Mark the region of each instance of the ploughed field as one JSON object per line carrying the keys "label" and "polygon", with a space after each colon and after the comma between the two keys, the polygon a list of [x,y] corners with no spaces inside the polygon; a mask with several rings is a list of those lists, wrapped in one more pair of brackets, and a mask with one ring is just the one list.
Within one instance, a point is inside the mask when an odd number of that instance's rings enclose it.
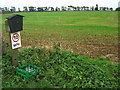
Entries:
{"label": "ploughed field", "polygon": [[[33,46],[37,47],[44,46],[48,49],[53,47],[53,43],[56,42],[61,42],[61,48],[66,49],[78,54],[88,56],[91,58],[97,58],[102,57],[109,60],[118,61],[118,25],[117,12],[102,11],[96,12],[97,11],[91,12],[80,11],[80,12],[75,11],[73,12],[30,12],[16,13],[24,16],[24,27],[23,31],[21,31],[22,44],[22,48],[28,48]],[[8,43],[9,41],[9,34],[5,32],[5,24],[4,22],[6,17],[12,15],[10,14],[4,14],[3,16],[2,14],[3,20],[3,42]]]}

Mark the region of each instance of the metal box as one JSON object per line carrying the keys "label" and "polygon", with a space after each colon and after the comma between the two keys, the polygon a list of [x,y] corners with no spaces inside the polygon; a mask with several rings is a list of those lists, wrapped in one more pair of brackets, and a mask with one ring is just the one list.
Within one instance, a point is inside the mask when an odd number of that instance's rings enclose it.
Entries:
{"label": "metal box", "polygon": [[10,29],[10,33],[18,32],[19,31],[23,30],[23,18],[24,16],[16,14],[14,14],[10,16],[5,19],[9,19],[7,20],[8,24],[8,25]]}

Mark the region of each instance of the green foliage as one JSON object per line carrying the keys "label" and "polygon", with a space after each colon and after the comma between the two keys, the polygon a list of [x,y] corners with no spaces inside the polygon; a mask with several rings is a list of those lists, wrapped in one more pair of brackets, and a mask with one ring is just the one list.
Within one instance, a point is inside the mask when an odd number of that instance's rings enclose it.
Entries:
{"label": "green foliage", "polygon": [[53,49],[57,52],[60,51],[60,42],[57,43],[57,45],[54,41]]}
{"label": "green foliage", "polygon": [[51,50],[47,50],[44,48],[37,48],[33,47],[31,48],[25,49],[23,52],[19,53],[19,63],[18,61],[19,66],[30,63],[31,64],[36,65],[40,67],[40,71],[38,75],[30,80],[29,80],[28,84],[24,83],[26,82],[18,76],[16,76],[16,69],[12,64],[11,54],[10,52],[6,53],[3,53],[2,67],[3,77],[3,87],[7,87],[5,88],[12,87],[10,88],[17,87],[35,87],[40,88],[38,87],[46,88],[44,87],[63,88],[94,88],[98,87],[103,88],[101,87],[110,88],[118,88],[118,80],[120,80],[120,79],[118,76],[118,66],[117,64],[113,64],[102,58],[96,59],[91,59],[86,56],[81,56],[77,54],[74,54],[68,51],[64,50],[58,50],[58,48],[54,48],[56,49],[52,52]]}

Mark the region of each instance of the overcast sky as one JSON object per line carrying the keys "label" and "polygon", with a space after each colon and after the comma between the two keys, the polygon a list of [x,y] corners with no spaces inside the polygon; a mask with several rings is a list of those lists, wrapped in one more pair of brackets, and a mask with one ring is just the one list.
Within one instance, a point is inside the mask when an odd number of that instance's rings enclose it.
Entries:
{"label": "overcast sky", "polygon": [[21,10],[23,10],[23,6],[28,6],[26,7],[30,6],[39,7],[51,6],[56,7],[67,6],[71,5],[76,6],[90,6],[88,7],[92,6],[96,6],[96,4],[98,4],[100,8],[101,6],[106,7],[113,7],[115,9],[117,6],[118,8],[118,3],[120,0],[0,0],[0,7],[9,7],[10,9],[11,6],[15,6],[17,8],[21,8]]}

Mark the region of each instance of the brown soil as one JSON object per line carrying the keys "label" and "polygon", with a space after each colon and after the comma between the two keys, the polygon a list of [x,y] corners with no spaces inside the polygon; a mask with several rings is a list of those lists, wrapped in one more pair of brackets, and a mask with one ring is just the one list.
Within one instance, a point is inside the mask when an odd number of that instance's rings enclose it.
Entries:
{"label": "brown soil", "polygon": [[[118,62],[118,46],[116,45],[106,45],[92,44],[81,44],[71,43],[67,44],[65,43],[61,43],[61,47],[62,49],[66,49],[74,53],[77,53],[78,54],[87,56],[91,58],[97,58],[102,57],[109,60],[114,60],[112,61]],[[33,41],[30,41],[26,43],[25,42],[21,44],[23,44],[23,47],[21,48],[29,48],[33,46],[36,47],[41,47],[39,46],[44,47],[45,45],[46,49],[52,49],[53,47],[53,43],[51,43],[44,41],[43,42],[37,41],[31,40]]]}
{"label": "brown soil", "polygon": [[[87,56],[91,58],[97,58],[102,57],[109,60],[113,60],[114,62],[118,62],[119,58],[118,60],[118,45],[110,44],[86,44],[88,43],[83,44],[73,43],[69,43],[61,42],[61,48],[64,49],[70,50],[71,52],[76,53],[78,54]],[[53,47],[53,42],[48,42],[44,40],[42,43],[40,40],[35,40],[37,41],[33,40],[22,40],[22,48],[20,49],[25,48],[30,48],[34,46],[35,47],[41,47],[39,46],[44,47],[45,45],[46,49],[52,49]],[[10,45],[9,39],[5,39],[7,40],[3,40],[3,41],[9,42]],[[56,43],[58,42],[57,40]]]}

